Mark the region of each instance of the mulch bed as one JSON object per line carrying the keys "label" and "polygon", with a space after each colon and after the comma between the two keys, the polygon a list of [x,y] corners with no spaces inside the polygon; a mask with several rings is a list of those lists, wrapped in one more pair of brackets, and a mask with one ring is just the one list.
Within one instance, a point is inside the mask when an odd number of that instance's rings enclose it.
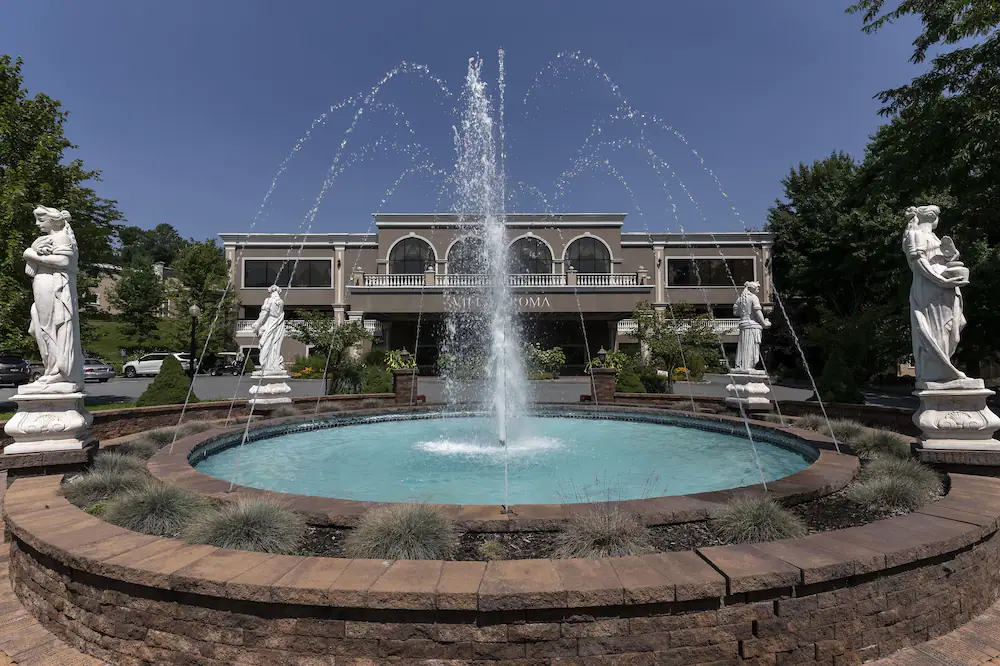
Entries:
{"label": "mulch bed", "polygon": [[[504,559],[530,559],[550,557],[555,545],[556,532],[506,532],[502,533],[465,533],[461,535],[458,550],[453,559],[463,561],[485,560],[479,549],[484,542],[495,541],[503,545]],[[845,490],[791,508],[804,521],[810,534],[858,526],[897,515],[893,513],[871,514],[848,500]],[[675,552],[727,544],[717,537],[705,521],[652,527],[654,545],[659,552]],[[300,554],[313,556],[344,557],[343,542],[349,530],[344,528],[310,527]]]}

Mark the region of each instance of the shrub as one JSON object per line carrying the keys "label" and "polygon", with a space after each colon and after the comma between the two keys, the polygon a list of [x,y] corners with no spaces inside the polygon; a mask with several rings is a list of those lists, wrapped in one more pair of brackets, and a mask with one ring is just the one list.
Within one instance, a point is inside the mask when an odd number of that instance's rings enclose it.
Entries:
{"label": "shrub", "polygon": [[345,539],[344,548],[348,557],[364,559],[448,559],[457,547],[457,532],[453,522],[438,509],[427,505],[417,504],[393,504],[373,508],[362,516],[357,526]]}
{"label": "shrub", "polygon": [[384,368],[384,360],[380,363],[372,363],[366,364],[363,373],[363,393],[393,393],[393,383],[391,374]]}
{"label": "shrub", "polygon": [[117,446],[115,451],[126,455],[133,456],[146,460],[152,457],[160,448],[158,444],[146,436],[136,438]]}
{"label": "shrub", "polygon": [[338,367],[330,369],[330,375],[327,393],[329,395],[353,395],[361,393],[363,389],[363,369],[361,365],[353,362],[345,362]]}
{"label": "shrub", "polygon": [[795,425],[800,428],[806,430],[811,430],[817,432],[827,432],[826,419],[819,415],[813,414],[807,414],[797,419]]}
{"label": "shrub", "polygon": [[618,373],[616,381],[616,391],[624,393],[645,393],[645,387],[637,374],[630,370],[623,370]]}
{"label": "shrub", "polygon": [[161,447],[171,443],[174,439],[175,427],[166,427],[148,431],[144,437]]}
{"label": "shrub", "polygon": [[728,502],[716,513],[710,524],[713,531],[722,539],[729,543],[753,543],[798,537],[806,534],[806,526],[797,516],[768,497],[747,496],[734,498]]}
{"label": "shrub", "polygon": [[83,507],[99,501],[109,499],[120,493],[137,488],[148,482],[148,476],[140,472],[122,472],[103,470],[91,470],[70,480],[62,486],[61,492],[70,502],[79,507]]}
{"label": "shrub", "polygon": [[646,393],[664,394],[669,392],[669,384],[668,379],[659,375],[654,367],[648,371],[643,371],[639,373],[640,379],[644,387]]}
{"label": "shrub", "polygon": [[213,427],[211,424],[200,421],[190,421],[192,422],[185,423],[179,426],[178,438],[186,437],[196,433],[203,432]]}
{"label": "shrub", "polygon": [[942,477],[931,468],[911,459],[900,459],[884,457],[878,457],[863,467],[858,477],[859,482],[880,478],[899,478],[906,479],[913,483],[923,495],[925,500],[942,491]]}
{"label": "shrub", "polygon": [[327,365],[327,358],[325,353],[323,354],[315,354],[307,356],[297,356],[294,361],[289,370],[293,377],[300,378],[322,378],[325,369]]}
{"label": "shrub", "polygon": [[623,511],[617,508],[601,508],[574,515],[556,536],[553,556],[559,558],[597,558],[647,554],[655,552],[652,541],[652,533],[637,515]]}
{"label": "shrub", "polygon": [[820,395],[824,401],[837,403],[864,404],[864,398],[857,386],[852,373],[845,362],[842,352],[838,349],[834,349],[827,359],[822,371],[817,387]]}
{"label": "shrub", "polygon": [[284,554],[291,553],[298,549],[304,537],[306,525],[302,517],[272,501],[256,497],[240,497],[234,501],[225,503],[220,509],[201,515],[184,533],[185,541],[194,544],[207,544],[222,548]]}
{"label": "shrub", "polygon": [[849,499],[869,512],[876,513],[911,511],[919,507],[928,500],[928,495],[921,487],[910,478],[903,476],[880,476],[857,482],[848,487],[847,494]]}
{"label": "shrub", "polygon": [[850,444],[858,456],[867,459],[881,457],[904,459],[910,458],[911,448],[909,441],[904,437],[896,432],[884,430],[871,430],[863,433]]}
{"label": "shrub", "polygon": [[[160,405],[183,404],[188,396],[190,381],[179,361],[173,356],[168,356],[163,362],[160,371],[135,403],[139,407]],[[192,391],[189,402],[193,403],[199,401]]]}
{"label": "shrub", "polygon": [[[853,446],[856,441],[866,433],[866,428],[862,424],[852,420],[842,419],[832,419],[829,426],[838,442],[844,443]],[[820,429],[820,433],[829,434],[829,430],[825,427]]]}
{"label": "shrub", "polygon": [[93,460],[92,465],[92,470],[97,471],[105,471],[113,473],[140,473],[144,472],[146,468],[145,459],[122,452],[114,451],[100,452]]}
{"label": "shrub", "polygon": [[199,496],[175,486],[156,482],[150,482],[142,486],[119,495],[108,504],[104,512],[104,519],[108,522],[130,530],[156,536],[174,537],[201,512],[208,507],[207,501]]}
{"label": "shrub", "polygon": [[480,557],[485,560],[503,560],[506,556],[506,548],[504,544],[497,540],[490,539],[480,543],[476,549]]}
{"label": "shrub", "polygon": [[301,413],[297,408],[290,404],[281,404],[270,410],[267,414],[268,417],[273,418],[282,418],[296,416]]}

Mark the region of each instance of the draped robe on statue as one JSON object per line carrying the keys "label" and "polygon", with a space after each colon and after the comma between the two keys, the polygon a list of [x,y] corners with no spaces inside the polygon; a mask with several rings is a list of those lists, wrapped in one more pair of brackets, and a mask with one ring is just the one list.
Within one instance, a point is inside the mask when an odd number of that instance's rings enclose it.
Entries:
{"label": "draped robe on statue", "polygon": [[736,369],[749,372],[755,369],[760,360],[760,349],[762,338],[762,331],[765,321],[759,298],[746,287],[734,305],[734,315],[739,318],[739,334],[736,361]]}
{"label": "draped robe on statue", "polygon": [[262,306],[260,315],[254,327],[258,332],[260,348],[260,355],[261,371],[265,374],[276,374],[285,372],[284,361],[280,351],[285,335],[285,324],[283,302],[277,291],[272,291]]}

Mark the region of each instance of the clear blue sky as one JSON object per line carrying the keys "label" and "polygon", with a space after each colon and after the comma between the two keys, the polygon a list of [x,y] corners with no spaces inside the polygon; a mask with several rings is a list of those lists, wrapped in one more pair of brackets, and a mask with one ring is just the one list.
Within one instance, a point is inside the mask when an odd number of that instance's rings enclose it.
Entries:
{"label": "clear blue sky", "polygon": [[[210,237],[221,231],[248,231],[281,162],[317,116],[342,99],[367,90],[401,61],[424,64],[458,94],[470,56],[481,53],[489,82],[496,83],[497,48],[506,49],[508,175],[551,194],[557,177],[572,166],[595,121],[615,112],[616,99],[592,68],[564,66],[558,74],[545,70],[559,52],[578,51],[597,62],[636,110],[657,116],[680,130],[722,182],[728,202],[685,144],[651,124],[643,131],[656,152],[669,163],[699,205],[696,209],[674,178],[664,171],[681,222],[688,231],[742,230],[729,205],[737,207],[748,227],[760,227],[789,167],[842,149],[858,156],[880,121],[875,92],[905,83],[920,70],[907,62],[918,24],[909,20],[871,37],[861,32],[860,17],[845,15],[838,0],[701,0],[685,2],[410,2],[244,1],[96,2],[33,0],[6,4],[0,12],[0,52],[25,58],[26,86],[60,99],[71,113],[68,132],[88,166],[104,171],[99,194],[118,200],[130,223],[146,227],[168,221],[185,236]],[[453,164],[451,99],[426,80],[402,75],[384,87],[377,100],[394,105],[369,110],[348,137],[345,157],[368,146],[367,156],[336,177],[313,224],[312,231],[365,231],[372,212],[427,212],[439,206],[440,177],[408,176],[382,206],[386,191],[412,162],[407,155],[371,147],[381,135],[400,144],[418,141],[438,168]],[[603,147],[598,163],[606,157],[629,186],[634,197],[606,169],[584,169],[554,205],[555,210],[629,212],[627,229],[676,230],[677,223],[658,176],[639,149]],[[255,227],[259,231],[298,231],[354,114],[346,109],[331,114],[292,161]],[[640,138],[634,124],[606,123],[600,135],[606,143]],[[545,210],[539,197],[517,195],[509,207],[520,211]],[[392,108],[406,115],[414,134],[401,130]]]}

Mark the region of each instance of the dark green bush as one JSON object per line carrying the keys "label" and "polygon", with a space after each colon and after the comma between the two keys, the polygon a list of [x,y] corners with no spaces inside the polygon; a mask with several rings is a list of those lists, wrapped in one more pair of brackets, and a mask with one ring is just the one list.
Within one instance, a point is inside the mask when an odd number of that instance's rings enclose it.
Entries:
{"label": "dark green bush", "polygon": [[208,510],[208,503],[204,498],[175,486],[157,482],[150,482],[142,486],[119,495],[109,502],[104,511],[103,517],[108,522],[130,530],[156,536],[175,537],[202,512]]}
{"label": "dark green bush", "polygon": [[640,374],[640,380],[644,387],[646,393],[651,393],[660,394],[669,393],[669,385],[668,378],[660,376],[654,369],[652,372],[645,372]]}
{"label": "dark green bush", "polygon": [[[188,395],[190,381],[179,361],[174,356],[168,356],[163,362],[161,370],[138,399],[136,405],[140,407],[162,405],[183,404]],[[192,391],[190,398],[191,403],[199,401]]]}
{"label": "dark green bush", "polygon": [[139,487],[148,482],[149,477],[144,473],[133,471],[125,472],[101,470],[92,470],[71,479],[62,486],[61,492],[70,502],[79,507],[85,507],[100,501],[109,499],[119,494]]}
{"label": "dark green bush", "polygon": [[817,387],[821,396],[824,401],[836,403],[863,404],[865,399],[856,384],[853,375],[848,367],[840,350],[835,348],[827,359],[822,371]]}
{"label": "dark green bush", "polygon": [[92,464],[92,471],[104,471],[112,473],[140,473],[144,472],[146,468],[146,464],[143,458],[118,451],[109,451],[100,453],[94,457]]}
{"label": "dark green bush", "polygon": [[616,381],[616,391],[623,393],[646,393],[645,387],[639,377],[634,371],[628,370],[623,370],[618,373]]}
{"label": "dark green bush", "polygon": [[435,507],[419,504],[391,504],[370,509],[361,518],[357,526],[345,539],[344,549],[348,557],[363,559],[448,559],[458,546],[458,533],[452,521]]}
{"label": "dark green bush", "polygon": [[384,360],[380,363],[367,363],[363,372],[363,387],[362,392],[367,394],[372,393],[389,393],[393,392],[393,388],[392,375],[385,369]]}
{"label": "dark green bush", "polygon": [[330,372],[327,395],[354,395],[362,392],[364,381],[363,366],[356,363],[344,363],[340,367],[334,368],[330,367]]}
{"label": "dark green bush", "polygon": [[755,496],[734,498],[725,504],[710,521],[710,528],[722,539],[728,543],[756,543],[804,536],[807,530],[803,522],[793,513],[770,498]]}
{"label": "dark green bush", "polygon": [[559,558],[597,558],[647,554],[655,552],[652,541],[652,532],[637,515],[615,508],[599,508],[574,515],[556,535],[553,556]]}
{"label": "dark green bush", "polygon": [[183,534],[187,543],[212,545],[221,548],[283,554],[292,553],[298,549],[304,537],[306,525],[301,516],[267,499],[252,497],[241,497],[234,501],[227,502],[218,510],[205,513],[196,519]]}

